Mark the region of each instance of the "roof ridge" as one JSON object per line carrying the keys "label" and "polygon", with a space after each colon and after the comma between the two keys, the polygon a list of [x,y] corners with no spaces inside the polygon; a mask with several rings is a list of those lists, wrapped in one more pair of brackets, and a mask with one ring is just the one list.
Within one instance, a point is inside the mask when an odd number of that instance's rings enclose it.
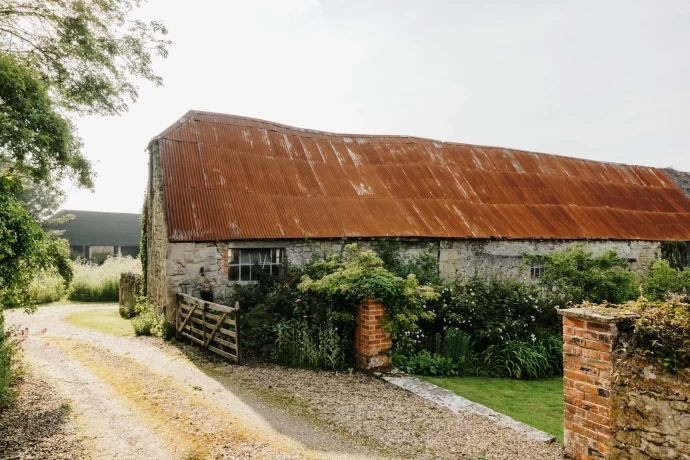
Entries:
{"label": "roof ridge", "polygon": [[278,122],[241,115],[191,109],[175,122],[151,140],[159,139],[192,119],[197,122],[196,115],[206,115],[248,121],[264,123],[273,126],[298,132],[330,136],[361,138],[386,138],[418,140],[446,145],[457,146],[503,150],[540,156],[556,157],[584,162],[615,166],[632,167],[663,171],[668,168],[624,163],[581,158],[572,156],[509,147],[440,140],[436,139],[410,135],[380,134],[359,134],[324,131],[307,128],[302,128]]}

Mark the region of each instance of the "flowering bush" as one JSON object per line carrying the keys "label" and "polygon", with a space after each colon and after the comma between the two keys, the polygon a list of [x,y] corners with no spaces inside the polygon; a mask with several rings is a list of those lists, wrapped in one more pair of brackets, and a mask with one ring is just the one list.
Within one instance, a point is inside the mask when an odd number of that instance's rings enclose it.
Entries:
{"label": "flowering bush", "polygon": [[534,342],[538,333],[545,330],[556,334],[560,333],[560,319],[557,314],[555,300],[543,295],[537,287],[519,281],[495,277],[485,278],[475,276],[469,280],[450,282],[438,290],[439,294],[438,300],[426,304],[437,317],[432,324],[427,324],[427,331],[431,333],[440,332],[450,327],[456,328],[470,335],[476,347],[483,350],[490,345],[504,343],[510,340],[521,340]]}

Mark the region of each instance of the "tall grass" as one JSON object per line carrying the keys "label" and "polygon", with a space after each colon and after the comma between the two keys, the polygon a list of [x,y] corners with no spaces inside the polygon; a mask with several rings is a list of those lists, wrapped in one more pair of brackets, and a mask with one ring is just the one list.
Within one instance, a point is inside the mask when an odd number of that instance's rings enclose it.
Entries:
{"label": "tall grass", "polygon": [[35,303],[40,304],[54,302],[66,298],[67,290],[63,279],[58,276],[48,275],[44,273],[40,273],[32,282],[29,288],[29,292]]}
{"label": "tall grass", "polygon": [[119,284],[120,274],[124,272],[133,272],[138,273],[142,270],[138,259],[128,257],[121,257],[109,258],[101,265],[94,264],[88,261],[80,260],[73,263],[74,269],[74,278],[69,289],[68,297],[70,300],[87,301],[117,301],[119,296]]}

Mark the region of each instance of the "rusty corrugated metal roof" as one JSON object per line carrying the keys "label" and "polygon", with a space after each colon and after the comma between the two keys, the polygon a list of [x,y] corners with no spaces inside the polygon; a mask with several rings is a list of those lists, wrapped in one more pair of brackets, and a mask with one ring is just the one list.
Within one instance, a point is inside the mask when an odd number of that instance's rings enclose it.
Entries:
{"label": "rusty corrugated metal roof", "polygon": [[245,117],[192,111],[153,140],[158,142],[162,162],[164,198],[170,241],[213,241],[220,240],[351,237],[432,237],[456,238],[678,240],[690,240],[690,201],[662,169],[607,163],[500,148],[437,141],[414,137],[334,134],[302,129]]}

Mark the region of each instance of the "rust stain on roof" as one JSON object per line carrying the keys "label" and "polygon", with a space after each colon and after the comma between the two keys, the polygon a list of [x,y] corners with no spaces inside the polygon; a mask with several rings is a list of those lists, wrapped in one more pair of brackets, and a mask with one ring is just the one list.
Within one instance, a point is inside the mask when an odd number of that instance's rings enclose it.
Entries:
{"label": "rust stain on roof", "polygon": [[246,117],[192,111],[157,137],[163,171],[163,190],[170,241],[214,241],[219,240],[352,237],[432,237],[455,238],[559,239],[690,240],[690,201],[662,169],[599,162],[509,149],[444,142],[414,137],[336,134],[296,128]]}

